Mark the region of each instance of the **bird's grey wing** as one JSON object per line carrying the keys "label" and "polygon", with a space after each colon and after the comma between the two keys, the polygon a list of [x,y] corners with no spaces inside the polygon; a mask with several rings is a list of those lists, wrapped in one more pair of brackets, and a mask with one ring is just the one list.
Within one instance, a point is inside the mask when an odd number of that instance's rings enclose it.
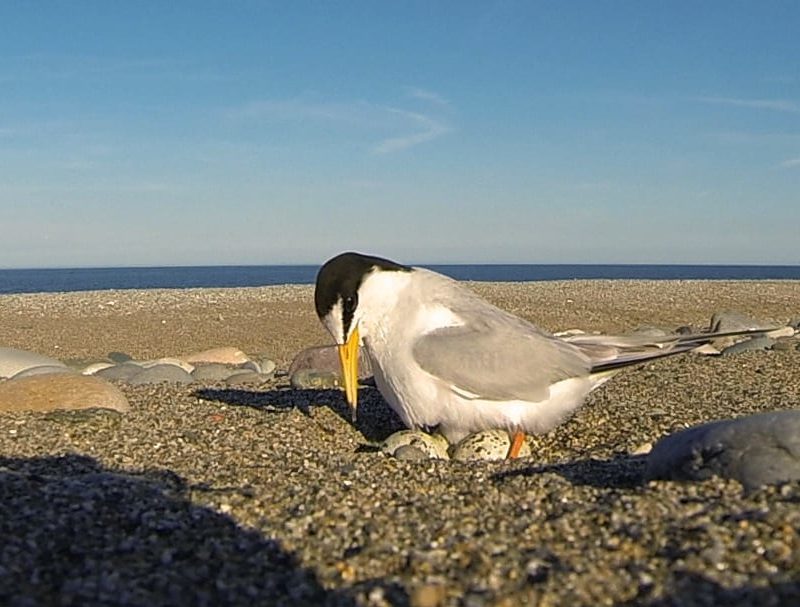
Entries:
{"label": "bird's grey wing", "polygon": [[537,402],[548,398],[551,384],[570,377],[587,376],[591,364],[588,359],[578,348],[539,331],[520,320],[519,324],[503,322],[492,325],[477,323],[438,329],[419,337],[411,348],[414,359],[422,369],[449,384],[453,390],[467,397],[491,400],[525,400]]}

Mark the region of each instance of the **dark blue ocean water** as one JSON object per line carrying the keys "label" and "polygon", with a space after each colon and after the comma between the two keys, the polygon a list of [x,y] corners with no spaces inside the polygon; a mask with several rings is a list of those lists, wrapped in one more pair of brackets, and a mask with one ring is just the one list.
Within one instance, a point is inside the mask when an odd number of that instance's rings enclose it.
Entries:
{"label": "dark blue ocean water", "polygon": [[[122,268],[40,269],[14,269],[0,270],[0,293],[58,292],[117,289],[184,288],[207,287],[239,287],[284,284],[310,284],[314,282],[318,266],[304,265],[274,265],[267,266],[130,267]],[[584,279],[690,279],[735,280],[800,279],[800,266],[640,265],[494,264],[481,265],[431,265],[427,267],[460,280],[521,282],[526,281]]]}

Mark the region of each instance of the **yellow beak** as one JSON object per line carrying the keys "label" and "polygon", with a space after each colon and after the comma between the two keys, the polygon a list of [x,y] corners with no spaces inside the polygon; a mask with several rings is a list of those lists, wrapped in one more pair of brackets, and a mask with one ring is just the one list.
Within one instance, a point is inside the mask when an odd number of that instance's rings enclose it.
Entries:
{"label": "yellow beak", "polygon": [[352,421],[356,421],[358,386],[358,364],[359,342],[359,332],[357,326],[351,334],[347,342],[338,346],[338,350],[341,366],[346,398],[347,401],[352,410]]}

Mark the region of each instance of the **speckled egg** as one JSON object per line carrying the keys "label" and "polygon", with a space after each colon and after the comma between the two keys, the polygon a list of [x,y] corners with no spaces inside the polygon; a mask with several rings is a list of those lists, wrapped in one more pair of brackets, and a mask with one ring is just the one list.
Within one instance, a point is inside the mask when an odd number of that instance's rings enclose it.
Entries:
{"label": "speckled egg", "polygon": [[[466,436],[453,449],[452,459],[460,461],[491,460],[501,460],[506,458],[511,444],[511,438],[505,430],[488,430]],[[527,457],[531,455],[530,446],[526,440],[522,446],[519,457]]]}
{"label": "speckled egg", "polygon": [[411,451],[404,447],[411,447],[425,454],[428,459],[450,459],[448,453],[448,442],[443,436],[436,434],[430,434],[417,430],[402,430],[391,435],[386,439],[382,445],[382,451],[390,455],[405,459],[416,459],[405,456]]}

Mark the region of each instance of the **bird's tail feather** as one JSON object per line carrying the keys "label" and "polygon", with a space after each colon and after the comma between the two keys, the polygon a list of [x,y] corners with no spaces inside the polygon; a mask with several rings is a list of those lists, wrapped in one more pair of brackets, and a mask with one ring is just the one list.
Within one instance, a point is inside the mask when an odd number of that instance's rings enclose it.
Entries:
{"label": "bird's tail feather", "polygon": [[605,374],[633,365],[688,352],[718,339],[730,337],[749,337],[762,336],[775,328],[764,328],[710,333],[700,333],[688,335],[670,335],[659,337],[641,335],[619,336],[587,335],[570,336],[567,340],[582,350],[592,361],[591,371],[592,375]]}

